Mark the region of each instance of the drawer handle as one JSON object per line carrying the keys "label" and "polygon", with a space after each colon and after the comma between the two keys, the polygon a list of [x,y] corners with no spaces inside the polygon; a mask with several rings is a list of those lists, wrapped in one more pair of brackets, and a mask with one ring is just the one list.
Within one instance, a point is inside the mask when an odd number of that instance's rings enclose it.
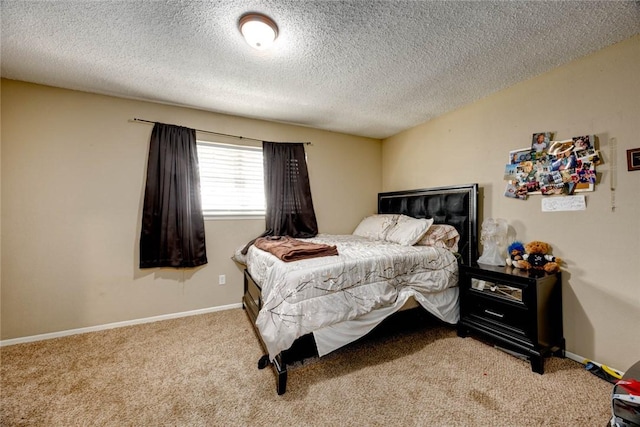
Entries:
{"label": "drawer handle", "polygon": [[504,314],[497,313],[489,310],[487,310],[485,308],[484,312],[491,315],[495,316],[499,318],[503,318],[504,316]]}

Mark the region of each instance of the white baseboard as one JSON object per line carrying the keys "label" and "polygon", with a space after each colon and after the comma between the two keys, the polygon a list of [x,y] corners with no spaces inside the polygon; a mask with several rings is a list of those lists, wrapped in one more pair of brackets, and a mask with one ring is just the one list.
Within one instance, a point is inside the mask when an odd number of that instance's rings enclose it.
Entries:
{"label": "white baseboard", "polygon": [[589,360],[579,355],[572,353],[568,351],[565,351],[565,357],[580,363],[583,364],[584,364],[585,360]]}
{"label": "white baseboard", "polygon": [[99,325],[88,327],[43,334],[12,339],[4,340],[0,341],[0,347],[32,342],[74,335],[105,330],[122,327],[142,324],[203,314],[232,309],[241,308],[242,303],[233,304],[189,311],[156,316],[145,318]]}
{"label": "white baseboard", "polygon": [[[602,364],[579,355],[566,351],[565,352],[565,356],[570,359],[580,363],[586,366],[586,362],[591,362],[596,365],[598,366],[602,366]],[[621,375],[623,375],[624,371],[608,366],[608,368],[612,369]]]}

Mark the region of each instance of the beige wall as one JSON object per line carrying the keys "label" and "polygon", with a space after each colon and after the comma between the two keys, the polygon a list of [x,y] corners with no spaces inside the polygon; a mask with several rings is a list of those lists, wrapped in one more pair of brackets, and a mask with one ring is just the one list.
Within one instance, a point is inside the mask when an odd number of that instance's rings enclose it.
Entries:
{"label": "beige wall", "polygon": [[[543,240],[553,244],[554,254],[566,260],[563,270],[564,331],[568,351],[623,370],[640,358],[640,171],[627,172],[625,150],[640,147],[640,36],[638,36],[486,98],[480,101],[383,141],[383,191],[477,182],[481,185],[483,217],[505,218],[515,230],[520,241]],[[585,134],[595,134],[605,163],[597,169],[601,177],[595,192],[586,193],[587,211],[541,213],[541,196],[533,196],[525,202],[504,197],[503,171],[510,150],[528,147],[533,132],[551,131],[558,140]],[[612,138],[617,139],[617,147],[612,147]],[[611,207],[615,192],[615,211]],[[616,192],[610,190],[613,181]]]}
{"label": "beige wall", "polygon": [[[263,230],[263,220],[206,221],[208,266],[183,272],[166,269],[141,270],[137,268],[140,214],[150,126],[129,122],[136,117],[274,141],[311,141],[314,145],[307,148],[313,195],[321,232],[349,233],[362,216],[375,211],[376,192],[476,182],[482,186],[482,217],[506,217],[521,240],[543,239],[553,244],[555,254],[566,259],[563,278],[565,336],[568,351],[623,370],[640,357],[640,172],[626,172],[626,149],[640,147],[640,37],[636,37],[400,134],[383,142],[369,139],[170,106],[107,97],[6,80],[2,80],[1,205],[1,340],[198,309],[239,303],[241,294],[241,272],[229,258],[234,249]],[[523,202],[503,197],[502,173],[508,150],[527,146],[532,132],[550,130],[559,138],[596,133],[605,162],[596,191],[588,194],[586,212],[541,213],[539,195]],[[615,211],[611,210],[613,174],[616,178]],[[227,274],[227,286],[217,286],[218,274]],[[617,149],[612,152],[610,138],[617,138]],[[612,153],[619,166],[613,171]]]}
{"label": "beige wall", "polygon": [[[196,110],[96,95],[2,79],[2,144],[1,339],[9,339],[180,312],[240,303],[242,290],[241,270],[229,259],[234,250],[264,230],[264,220],[206,220],[206,235],[209,264],[201,268],[182,271],[167,269],[140,270],[137,266],[142,198],[151,125],[129,122],[135,117],[272,141],[310,141],[314,145],[306,147],[312,190],[320,231],[327,233],[350,233],[362,217],[376,211],[376,195],[381,189],[381,141],[287,125],[215,114]],[[227,285],[218,285],[219,274],[227,275]]]}

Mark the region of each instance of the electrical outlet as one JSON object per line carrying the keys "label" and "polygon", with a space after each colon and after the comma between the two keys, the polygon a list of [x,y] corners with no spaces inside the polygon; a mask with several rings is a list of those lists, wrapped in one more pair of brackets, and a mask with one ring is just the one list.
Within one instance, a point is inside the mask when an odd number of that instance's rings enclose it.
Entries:
{"label": "electrical outlet", "polygon": [[226,276],[224,275],[219,275],[219,285],[224,285],[226,282]]}

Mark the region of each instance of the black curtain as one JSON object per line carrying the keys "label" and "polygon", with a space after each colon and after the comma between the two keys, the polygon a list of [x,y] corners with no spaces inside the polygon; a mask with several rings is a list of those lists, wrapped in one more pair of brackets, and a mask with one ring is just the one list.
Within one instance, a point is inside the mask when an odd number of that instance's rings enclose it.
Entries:
{"label": "black curtain", "polygon": [[[303,143],[277,143],[264,141],[263,145],[264,179],[266,204],[265,225],[265,232],[259,237],[270,236],[288,236],[296,238],[307,238],[317,236],[318,228],[310,188],[309,179]],[[256,240],[254,239],[245,246],[241,253],[246,254],[249,247]]]}
{"label": "black curtain", "polygon": [[287,236],[303,238],[314,237],[318,232],[318,228],[312,200],[304,147],[304,143],[285,143],[263,142],[263,151],[265,182],[266,212],[265,220],[266,224],[266,235],[281,236]]}
{"label": "black curtain", "polygon": [[140,244],[140,268],[167,267],[182,268],[199,266],[207,263],[205,240],[204,220],[201,205],[200,184],[195,130],[178,126],[156,123],[151,134],[147,172],[147,179],[145,191]]}

